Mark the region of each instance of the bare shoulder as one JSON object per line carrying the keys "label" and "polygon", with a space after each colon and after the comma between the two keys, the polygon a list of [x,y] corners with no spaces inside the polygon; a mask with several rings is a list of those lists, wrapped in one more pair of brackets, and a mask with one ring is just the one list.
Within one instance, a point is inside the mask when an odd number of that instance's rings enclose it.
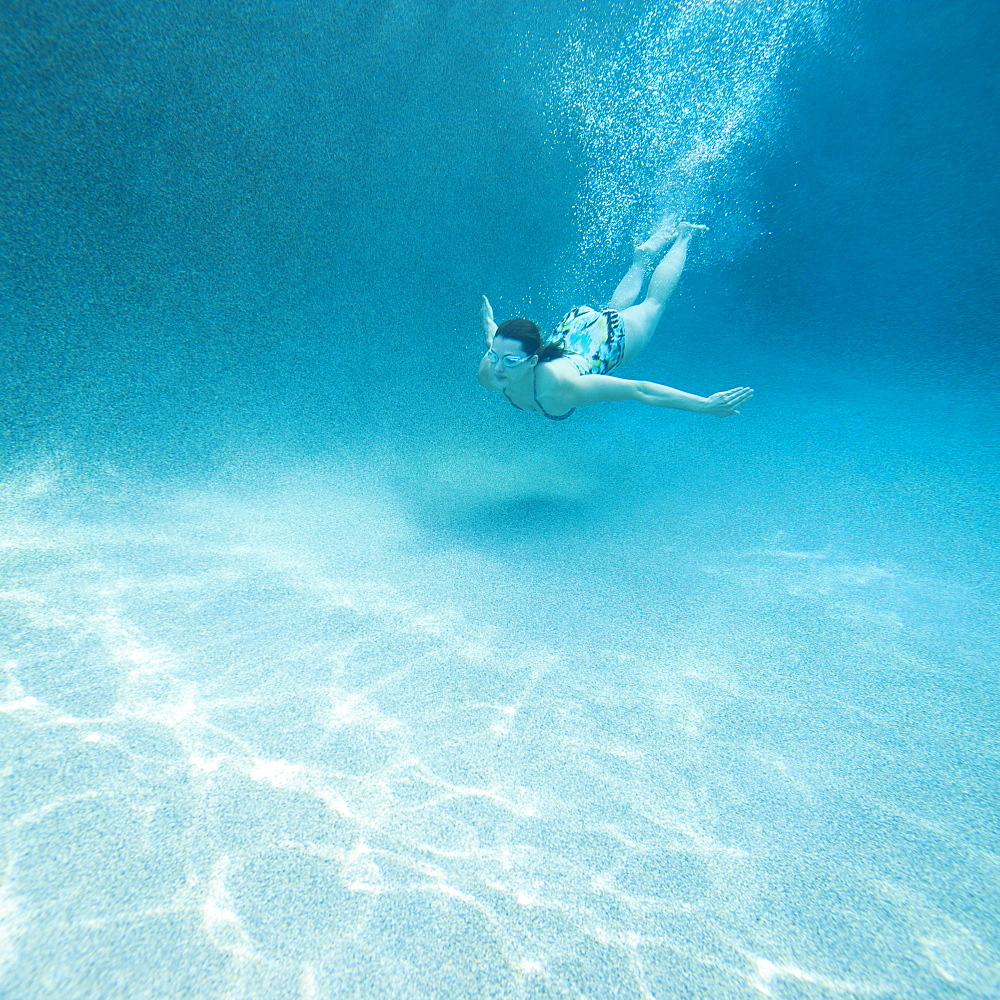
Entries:
{"label": "bare shoulder", "polygon": [[571,408],[575,404],[566,402],[572,392],[573,384],[581,378],[579,371],[573,363],[566,358],[560,357],[539,364],[536,368],[535,395],[549,409],[559,412]]}
{"label": "bare shoulder", "polygon": [[539,364],[536,370],[539,381],[539,388],[569,383],[574,379],[579,378],[580,374],[575,364],[566,357],[559,357]]}
{"label": "bare shoulder", "polygon": [[501,391],[501,387],[497,383],[493,373],[493,369],[484,355],[480,363],[478,371],[478,381],[481,387],[495,391]]}

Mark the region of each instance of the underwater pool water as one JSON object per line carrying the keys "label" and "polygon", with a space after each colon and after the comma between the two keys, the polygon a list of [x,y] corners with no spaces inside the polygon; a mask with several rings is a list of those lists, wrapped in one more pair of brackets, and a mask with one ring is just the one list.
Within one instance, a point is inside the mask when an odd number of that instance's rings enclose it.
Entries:
{"label": "underwater pool water", "polygon": [[[976,205],[951,202],[963,241],[938,269],[908,235],[942,216],[909,189],[873,190],[888,168],[868,142],[896,107],[887,163],[944,105],[910,106],[908,73],[866,76],[926,45],[931,67],[975,33],[977,5],[895,19],[862,6],[813,2],[568,5],[277,2],[129,9],[103,2],[6,13],[9,132],[0,505],[0,995],[6,1000],[365,998],[889,998],[963,1000],[1000,996],[995,393],[990,395],[988,289],[972,295]],[[584,408],[563,424],[532,419],[476,385],[478,294],[545,321],[612,288],[628,245],[667,210],[710,223],[652,347],[622,374],[704,393],[749,382],[758,396],[726,421],[626,403]],[[901,227],[853,244],[871,206],[894,200]],[[987,160],[971,141],[956,187],[987,197],[967,179]],[[941,165],[915,138],[910,149],[931,190]]]}

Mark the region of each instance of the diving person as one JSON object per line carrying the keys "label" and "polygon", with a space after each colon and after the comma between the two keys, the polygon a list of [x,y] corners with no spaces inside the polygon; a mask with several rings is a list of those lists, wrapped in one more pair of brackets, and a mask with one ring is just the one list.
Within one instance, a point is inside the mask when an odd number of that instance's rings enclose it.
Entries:
{"label": "diving person", "polygon": [[[679,280],[693,234],[707,227],[682,222],[673,232],[656,234],[636,248],[632,265],[616,289],[607,308],[600,311],[585,306],[572,309],[544,339],[537,324],[525,318],[513,318],[497,326],[489,300],[484,295],[480,313],[488,349],[480,363],[478,377],[481,386],[502,393],[514,407],[556,420],[566,420],[578,407],[606,401],[634,400],[655,406],[673,408],[723,417],[739,414],[739,407],[753,397],[752,388],[740,387],[702,397],[657,383],[620,378],[609,373],[638,356],[646,347]],[[646,272],[655,263],[644,299],[638,302]]]}

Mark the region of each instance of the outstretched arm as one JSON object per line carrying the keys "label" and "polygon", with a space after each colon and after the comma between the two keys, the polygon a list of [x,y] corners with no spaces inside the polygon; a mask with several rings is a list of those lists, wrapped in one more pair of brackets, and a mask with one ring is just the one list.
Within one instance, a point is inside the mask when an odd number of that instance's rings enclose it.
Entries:
{"label": "outstretched arm", "polygon": [[480,314],[483,328],[485,335],[488,348],[492,345],[492,340],[497,328],[494,318],[492,307],[487,297],[483,294]]}
{"label": "outstretched arm", "polygon": [[[488,350],[492,347],[493,337],[497,329],[497,325],[494,320],[492,307],[487,297],[483,295],[481,304],[480,316]],[[492,367],[485,355],[481,360],[478,372],[478,382],[484,388],[495,390],[500,390],[494,379]]]}
{"label": "outstretched arm", "polygon": [[753,397],[753,390],[744,386],[702,397],[656,383],[636,381],[597,374],[581,376],[568,382],[565,387],[565,400],[569,406],[581,406],[604,401],[635,400],[654,406],[674,408],[724,417],[740,413],[738,407]]}
{"label": "outstretched arm", "polygon": [[739,387],[729,390],[715,393],[708,397],[703,397],[687,393],[670,387],[648,382],[636,382],[639,401],[656,406],[669,407],[722,417],[740,414],[738,407],[752,398],[753,390],[746,387]]}

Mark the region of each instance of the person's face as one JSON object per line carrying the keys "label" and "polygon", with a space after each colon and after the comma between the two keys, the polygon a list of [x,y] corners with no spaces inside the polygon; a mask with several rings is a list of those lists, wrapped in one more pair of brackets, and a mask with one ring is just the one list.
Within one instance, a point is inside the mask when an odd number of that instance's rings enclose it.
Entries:
{"label": "person's face", "polygon": [[491,363],[494,375],[497,381],[501,383],[515,383],[530,375],[534,366],[537,362],[537,356],[526,354],[522,345],[519,341],[501,337],[494,337],[491,348],[487,355]]}

